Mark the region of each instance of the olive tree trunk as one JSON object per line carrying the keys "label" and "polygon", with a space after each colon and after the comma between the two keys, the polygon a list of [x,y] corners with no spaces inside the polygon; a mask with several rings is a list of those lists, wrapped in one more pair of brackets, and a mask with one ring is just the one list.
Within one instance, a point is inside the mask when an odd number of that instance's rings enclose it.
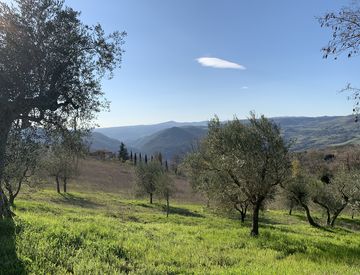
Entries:
{"label": "olive tree trunk", "polygon": [[60,186],[60,180],[58,174],[56,177],[56,181],[57,193],[61,194],[59,193],[61,193]]}
{"label": "olive tree trunk", "polygon": [[317,204],[326,210],[327,218],[327,225],[330,226],[331,224],[331,215],[329,207],[327,205],[320,202],[316,199],[314,199],[313,202]]}
{"label": "olive tree trunk", "polygon": [[11,210],[10,206],[11,206],[7,197],[3,189],[0,186],[0,219],[11,219],[14,215],[12,211]]}
{"label": "olive tree trunk", "polygon": [[257,201],[253,208],[252,226],[252,229],[250,235],[255,237],[259,235],[259,213],[261,206],[262,201]]}
{"label": "olive tree trunk", "polygon": [[331,225],[331,215],[329,210],[328,209],[326,210],[327,216],[327,224],[328,226]]}
{"label": "olive tree trunk", "polygon": [[334,214],[331,220],[330,226],[333,227],[334,227],[335,223],[335,222],[337,218],[340,214],[346,207],[348,204],[347,200]]}
{"label": "olive tree trunk", "polygon": [[234,207],[240,214],[241,222],[244,223],[245,221],[245,220],[247,213],[248,204],[245,204],[239,207],[235,202]]}
{"label": "olive tree trunk", "polygon": [[304,209],[306,213],[306,216],[310,225],[317,228],[320,228],[320,225],[315,222],[311,215],[309,207],[306,204],[302,203],[301,204],[301,205]]}
{"label": "olive tree trunk", "polygon": [[8,136],[11,128],[12,121],[10,120],[4,120],[7,115],[6,113],[0,113],[0,219],[5,218],[10,218],[12,217],[12,213],[11,211],[9,202],[7,197],[2,187],[3,180],[3,176],[5,165],[6,148]]}
{"label": "olive tree trunk", "polygon": [[8,201],[10,205],[10,206],[14,206],[14,203],[16,196],[12,191],[11,189],[7,189],[8,191]]}
{"label": "olive tree trunk", "polygon": [[63,181],[63,189],[64,193],[67,193],[67,178],[64,178]]}
{"label": "olive tree trunk", "polygon": [[19,193],[21,189],[23,180],[19,180],[18,184],[16,188],[15,193],[10,184],[11,183],[6,183],[5,188],[7,189],[9,197],[8,199],[11,206],[14,206],[14,202]]}

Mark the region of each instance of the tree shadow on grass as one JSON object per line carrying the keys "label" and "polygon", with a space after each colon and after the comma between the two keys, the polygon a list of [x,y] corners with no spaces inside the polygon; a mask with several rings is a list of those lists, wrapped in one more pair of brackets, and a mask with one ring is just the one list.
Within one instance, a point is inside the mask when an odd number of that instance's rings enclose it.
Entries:
{"label": "tree shadow on grass", "polygon": [[[271,224],[263,224],[262,222],[261,227],[277,231],[284,233],[296,233],[299,232],[295,229],[290,229],[287,225],[283,224],[282,224],[279,226]],[[303,235],[311,235],[309,234],[303,233]]]}
{"label": "tree shadow on grass", "polygon": [[101,204],[97,203],[87,199],[77,196],[73,194],[67,193],[61,193],[59,198],[53,199],[51,199],[52,202],[62,204],[66,204],[74,206],[76,206],[84,208],[96,208],[102,206]]}
{"label": "tree shadow on grass", "polygon": [[259,248],[269,248],[281,253],[277,257],[279,260],[291,255],[296,254],[312,262],[322,264],[327,263],[333,263],[346,264],[354,268],[360,268],[360,264],[359,260],[360,256],[360,247],[351,246],[350,244],[337,244],[332,242],[331,239],[327,240],[321,240],[315,239],[312,241],[294,238],[285,234],[274,235],[272,234],[263,234],[257,240]]}
{"label": "tree shadow on grass", "polygon": [[[288,232],[293,232],[295,233],[297,231],[290,230],[286,228],[281,228],[276,225],[278,225],[283,226],[281,225],[288,226],[288,224],[283,222],[278,222],[266,217],[260,217],[259,221],[263,226],[274,229],[277,229],[281,231]],[[335,233],[335,231],[334,229],[327,226],[323,226],[316,218],[317,221],[316,221],[319,225],[319,227],[316,227],[316,229],[331,233]],[[308,221],[306,217],[301,215],[302,214],[293,214],[292,217],[294,217],[304,222],[310,226],[311,226]]]}
{"label": "tree shadow on grass", "polygon": [[0,274],[27,274],[24,263],[17,257],[16,248],[16,227],[13,220],[0,220]]}
{"label": "tree shadow on grass", "polygon": [[335,226],[336,225],[345,228],[348,230],[355,231],[360,231],[360,220],[356,219],[352,219],[343,217],[340,217],[336,222]]}
{"label": "tree shadow on grass", "polygon": [[[318,225],[321,226],[316,229],[322,230],[327,232],[331,232],[333,233],[335,232],[332,228],[328,227],[323,224],[322,223],[317,217],[313,217],[313,218]],[[308,220],[305,215],[304,213],[304,215],[296,213],[297,214],[293,213],[292,216],[297,218],[302,221],[308,224],[309,224]]]}
{"label": "tree shadow on grass", "polygon": [[[170,205],[169,214],[175,214],[183,216],[193,217],[204,218],[204,215],[191,211],[185,208],[175,207],[171,206]],[[157,209],[161,208],[162,210],[166,212],[166,205],[156,203],[152,204],[151,204],[140,203],[136,205],[146,208],[153,208]]]}
{"label": "tree shadow on grass", "polygon": [[306,214],[298,213],[294,213],[290,216],[295,217],[300,220],[304,222],[308,223],[308,221],[305,215]]}
{"label": "tree shadow on grass", "polygon": [[146,208],[153,208],[153,206],[149,204],[143,203],[138,203],[135,205],[140,206]]}
{"label": "tree shadow on grass", "polygon": [[[184,208],[174,207],[170,206],[169,213],[171,214],[175,214],[183,216],[191,217],[204,218],[204,216],[198,213],[190,211],[190,210]],[[163,210],[166,211],[166,206],[162,206]]]}
{"label": "tree shadow on grass", "polygon": [[[264,224],[271,225],[279,225],[284,223],[279,222],[264,216],[260,216],[259,218],[259,222]],[[250,218],[252,218],[251,216]]]}
{"label": "tree shadow on grass", "polygon": [[345,263],[351,266],[360,268],[360,264],[359,260],[360,256],[360,247],[352,247],[349,245],[343,245],[335,244],[328,242],[320,242],[315,244],[315,246],[318,250],[316,252],[306,256],[311,259],[311,261],[320,263],[326,261],[326,262],[341,263]]}

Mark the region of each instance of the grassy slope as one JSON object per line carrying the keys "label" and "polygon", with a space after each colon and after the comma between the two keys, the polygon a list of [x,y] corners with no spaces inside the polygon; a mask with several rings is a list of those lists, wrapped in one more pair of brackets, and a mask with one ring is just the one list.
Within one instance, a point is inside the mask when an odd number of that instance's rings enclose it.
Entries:
{"label": "grassy slope", "polygon": [[71,182],[69,188],[72,193],[64,196],[46,189],[55,187],[46,185],[45,190],[31,193],[24,189],[17,203],[15,224],[0,221],[0,274],[19,274],[27,272],[34,274],[117,274],[122,273],[145,274],[229,274],[249,273],[254,274],[345,273],[356,274],[360,268],[360,220],[351,221],[344,218],[338,222],[343,226],[332,232],[313,229],[308,226],[301,212],[291,217],[280,211],[268,211],[263,214],[260,237],[256,239],[249,238],[249,224],[241,225],[239,221],[220,217],[204,209],[198,202],[202,200],[193,194],[188,183],[180,178],[176,179],[177,190],[176,202],[168,219],[165,215],[161,204],[149,205],[147,201],[131,200],[134,189],[134,172],[131,166],[112,161],[102,162],[92,159],[82,161],[81,176],[75,181]]}
{"label": "grassy slope", "polygon": [[340,221],[349,228],[336,229],[332,231],[319,230],[310,228],[304,220],[301,213],[290,217],[283,212],[269,211],[263,213],[260,238],[249,238],[249,224],[241,225],[238,221],[220,217],[206,211],[200,205],[175,205],[169,218],[165,216],[161,204],[149,205],[144,201],[121,199],[119,194],[101,193],[73,193],[65,196],[59,195],[52,191],[40,191],[33,194],[23,193],[17,204],[15,224],[0,222],[0,274],[18,274],[25,271],[35,274],[116,274],[123,273],[144,274],[328,274],[358,274],[360,267],[360,233],[356,231],[360,226],[359,220],[352,222],[344,218]]}

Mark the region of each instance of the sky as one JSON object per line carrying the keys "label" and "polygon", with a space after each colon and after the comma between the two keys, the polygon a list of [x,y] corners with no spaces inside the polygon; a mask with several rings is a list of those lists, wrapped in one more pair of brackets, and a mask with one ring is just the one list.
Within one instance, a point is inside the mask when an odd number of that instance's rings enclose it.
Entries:
{"label": "sky", "polygon": [[208,120],[216,114],[223,120],[231,119],[235,114],[240,118],[246,118],[251,110],[269,117],[288,116],[304,116],[349,115],[352,110],[352,102],[347,99],[348,94],[338,92],[349,83],[360,86],[360,81],[357,73],[360,65],[360,57],[347,58],[343,56],[337,60],[322,58],[321,47],[326,46],[331,36],[330,30],[321,28],[315,17],[351,4],[349,1],[309,0],[296,1],[282,0],[264,1],[254,0],[92,0],[66,0],[66,4],[81,12],[81,18],[87,24],[100,23],[107,32],[126,31],[128,35],[125,40],[123,61],[120,69],[116,71],[113,80],[104,80],[103,86],[107,99],[111,101],[111,111],[99,114],[98,125],[104,127],[158,123],[171,120],[180,121],[201,121]]}

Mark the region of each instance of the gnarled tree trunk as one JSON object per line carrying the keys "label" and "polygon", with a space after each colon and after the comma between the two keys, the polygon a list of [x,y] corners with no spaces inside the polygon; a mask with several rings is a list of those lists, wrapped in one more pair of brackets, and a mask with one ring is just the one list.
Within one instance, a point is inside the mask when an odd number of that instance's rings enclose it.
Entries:
{"label": "gnarled tree trunk", "polygon": [[9,201],[6,195],[1,187],[0,188],[0,219],[8,218],[11,219],[14,215],[14,214],[11,210]]}
{"label": "gnarled tree trunk", "polygon": [[250,235],[255,237],[259,235],[259,214],[261,206],[263,200],[257,200],[253,207],[252,228]]}
{"label": "gnarled tree trunk", "polygon": [[16,197],[16,196],[13,192],[11,188],[9,186],[5,186],[6,190],[7,188],[8,194],[8,201],[11,206],[15,205],[14,204],[14,201]]}
{"label": "gnarled tree trunk", "polygon": [[8,182],[5,183],[5,187],[8,192],[9,196],[9,198],[8,199],[11,206],[14,206],[14,202],[19,193],[20,192],[23,180],[19,180],[18,184],[14,193],[14,189],[13,191],[11,184]]}
{"label": "gnarled tree trunk", "polygon": [[3,175],[5,166],[6,148],[8,136],[11,128],[12,121],[7,117],[9,115],[5,112],[1,112],[0,115],[0,219],[3,218],[11,218],[12,214],[8,200],[8,199],[2,187],[3,181]]}
{"label": "gnarled tree trunk", "polygon": [[331,224],[330,222],[331,227],[334,227],[335,223],[336,220],[339,215],[345,208],[348,204],[348,201],[346,201],[334,214],[331,220]]}
{"label": "gnarled tree trunk", "polygon": [[331,225],[331,217],[329,209],[326,209],[327,215],[327,224],[328,226]]}
{"label": "gnarled tree trunk", "polygon": [[316,227],[316,228],[320,228],[320,225],[315,222],[311,215],[309,207],[306,204],[302,203],[301,204],[301,205],[304,209],[306,213],[306,216],[310,225]]}
{"label": "gnarled tree trunk", "polygon": [[325,209],[327,214],[327,225],[330,226],[331,224],[331,215],[330,210],[328,206],[320,202],[316,199],[312,200],[317,204]]}
{"label": "gnarled tree trunk", "polygon": [[240,208],[235,202],[234,207],[240,214],[242,224],[243,222],[244,224],[247,212],[248,205],[247,203],[243,203],[245,204],[240,206]]}

